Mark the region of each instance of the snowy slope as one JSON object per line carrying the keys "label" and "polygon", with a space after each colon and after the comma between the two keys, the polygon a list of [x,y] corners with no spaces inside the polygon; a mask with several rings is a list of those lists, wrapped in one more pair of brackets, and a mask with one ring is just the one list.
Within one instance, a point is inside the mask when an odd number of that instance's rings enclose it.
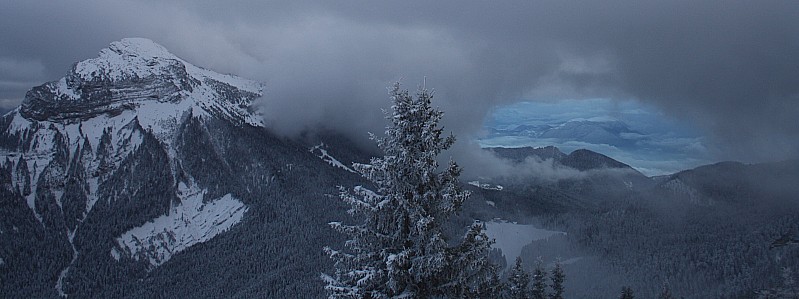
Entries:
{"label": "snowy slope", "polygon": [[487,183],[481,183],[480,181],[474,180],[476,181],[469,181],[468,184],[482,189],[489,190],[500,191],[504,189],[504,186],[500,185],[494,185]]}
{"label": "snowy slope", "polygon": [[[99,57],[76,63],[71,73],[64,78],[38,87],[52,92],[51,97],[46,99],[39,98],[35,87],[28,95],[23,106],[14,110],[6,116],[12,119],[5,133],[9,135],[26,136],[26,145],[18,152],[5,152],[0,150],[0,159],[9,159],[19,165],[27,166],[31,193],[27,195],[29,208],[40,218],[35,207],[36,186],[46,165],[50,164],[57,150],[65,150],[72,159],[77,150],[97,151],[103,133],[109,133],[112,168],[114,168],[139,145],[144,131],[151,132],[161,143],[171,145],[177,126],[187,117],[218,117],[255,126],[263,126],[261,119],[257,114],[248,111],[250,101],[261,94],[262,88],[261,84],[229,75],[222,75],[192,65],[178,58],[159,45],[149,40],[140,38],[128,38],[111,44],[108,48],[101,50]],[[174,86],[181,87],[182,81],[197,82],[190,87],[164,96],[177,96],[179,100],[165,101],[151,93],[141,92],[152,87],[146,82],[113,92],[111,98],[125,98],[123,103],[94,98],[89,93],[86,82],[105,82],[107,87],[113,89],[128,81],[154,77],[171,82]],[[67,109],[81,102],[88,105],[86,110],[63,115],[52,115],[46,119],[39,119],[41,115],[30,109],[40,108],[39,102],[63,104]],[[88,159],[86,169],[88,173],[96,173],[101,166],[99,159]],[[23,188],[26,180],[17,171],[12,174],[16,188]],[[59,149],[55,142],[63,142],[67,149]],[[186,69],[184,77],[176,69]],[[121,111],[108,109],[125,106]],[[97,110],[109,113],[92,114]],[[97,188],[96,182],[89,187]],[[64,175],[56,172],[55,177]]]}
{"label": "snowy slope", "polygon": [[[127,202],[133,198],[164,198],[159,204],[172,205],[167,213],[120,235],[108,236],[116,239],[116,247],[108,249],[117,261],[128,259],[147,262],[153,267],[160,265],[173,255],[195,244],[207,241],[241,221],[248,208],[231,193],[208,201],[204,187],[195,184],[192,175],[184,170],[178,146],[180,128],[190,120],[202,121],[220,121],[239,126],[264,127],[261,118],[251,106],[253,100],[261,96],[263,84],[230,75],[223,75],[191,65],[170,53],[161,46],[147,39],[131,38],[112,43],[95,58],[76,63],[64,78],[32,88],[21,106],[0,118],[0,167],[7,169],[10,175],[10,190],[19,194],[43,230],[57,236],[63,236],[72,248],[72,261],[61,271],[55,287],[59,294],[65,294],[63,281],[68,280],[70,270],[80,254],[73,239],[100,202],[107,209],[137,209],[136,202]],[[164,182],[172,182],[170,194],[153,196],[144,195],[149,186],[164,186]],[[143,177],[142,171],[157,170],[166,166],[168,174],[153,178]],[[112,215],[125,219],[129,214]],[[177,198],[176,202],[163,201],[169,198]],[[140,209],[155,208],[144,205]]]}
{"label": "snowy slope", "polygon": [[[91,80],[100,79],[116,81],[129,79],[133,77],[144,78],[151,76],[168,76],[173,75],[170,68],[176,65],[183,66],[193,79],[202,79],[206,78],[218,81],[252,93],[260,93],[263,87],[259,83],[231,75],[224,75],[197,67],[175,56],[162,46],[148,39],[142,38],[126,38],[119,41],[111,43],[109,47],[101,50],[98,57],[77,63],[72,71],[83,80]],[[170,78],[177,81],[181,78]]]}
{"label": "snowy slope", "polygon": [[349,167],[344,164],[334,157],[328,152],[327,147],[323,142],[318,145],[314,146],[309,149],[309,152],[313,153],[321,159],[329,164],[334,167],[342,169],[352,173],[357,173],[356,171]]}
{"label": "snowy slope", "polygon": [[239,123],[262,126],[261,118],[252,112],[250,107],[252,100],[261,96],[263,84],[230,75],[223,75],[197,67],[178,58],[159,45],[149,40],[140,38],[128,38],[111,44],[108,48],[101,50],[98,57],[76,63],[64,78],[34,88],[27,94],[20,111],[22,115],[39,121],[52,120],[63,122],[76,122],[103,113],[117,114],[122,111],[137,110],[144,116],[141,120],[143,126],[157,131],[170,129],[169,122],[190,111],[195,117],[212,115]]}
{"label": "snowy slope", "polygon": [[166,214],[131,230],[116,238],[117,247],[111,249],[110,253],[113,258],[118,261],[123,257],[146,261],[153,267],[158,266],[169,260],[175,254],[195,244],[207,241],[219,234],[227,230],[240,221],[247,210],[246,206],[230,194],[203,204],[203,198],[206,194],[207,190],[200,190],[195,184],[190,187],[181,182],[179,187],[181,200],[180,204],[174,207]]}
{"label": "snowy slope", "polygon": [[[79,151],[99,148],[102,135],[107,133],[110,138],[107,146],[112,154],[105,157],[113,169],[141,143],[142,135],[135,112],[128,112],[113,117],[103,115],[77,123],[66,123],[30,120],[20,115],[17,109],[7,116],[13,118],[6,133],[22,135],[27,137],[27,146],[18,152],[0,152],[0,159],[6,158],[15,163],[13,167],[18,171],[12,172],[12,177],[15,188],[26,189],[25,184],[29,184],[30,193],[26,195],[28,205],[38,220],[43,221],[35,206],[35,199],[38,191],[37,185],[41,181],[43,173],[49,180],[64,180],[64,169],[49,168],[50,172],[44,173],[46,167],[54,162],[59,152],[64,151],[72,154],[67,157],[70,161]],[[85,167],[88,173],[97,173],[99,168],[108,166],[103,164],[100,157],[93,157],[97,159],[87,159]],[[96,193],[97,182],[95,178],[89,185],[91,194]],[[91,198],[86,213],[90,211],[96,198]],[[63,191],[52,187],[50,191],[56,193]],[[56,200],[61,205],[60,196],[56,196]]]}

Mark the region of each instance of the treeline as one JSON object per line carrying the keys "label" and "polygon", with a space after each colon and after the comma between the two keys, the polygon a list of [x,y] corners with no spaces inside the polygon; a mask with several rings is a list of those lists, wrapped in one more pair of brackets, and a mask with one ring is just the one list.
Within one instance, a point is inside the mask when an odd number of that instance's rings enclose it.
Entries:
{"label": "treeline", "polygon": [[[101,198],[78,229],[73,240],[78,253],[75,262],[65,226],[43,226],[38,222],[18,190],[11,190],[8,162],[0,165],[0,256],[0,298],[42,298],[58,296],[55,286],[62,270],[72,264],[63,281],[63,292],[78,298],[266,297],[271,298],[319,298],[324,292],[318,274],[333,266],[321,249],[326,244],[342,242],[343,238],[326,226],[331,220],[347,218],[344,205],[326,195],[336,193],[336,184],[357,184],[359,176],[335,169],[311,154],[305,144],[281,138],[260,128],[235,126],[222,122],[189,120],[181,129],[176,143],[178,161],[165,162],[168,150],[150,138],[131,156],[121,162],[118,171],[104,178],[100,186]],[[249,207],[241,223],[205,243],[194,245],[157,268],[124,257],[118,262],[110,256],[115,237],[164,213],[174,199],[176,181],[171,180],[170,166],[179,171],[178,181],[193,178],[215,195],[230,193]]]}
{"label": "treeline", "polygon": [[666,205],[651,198],[633,198],[608,203],[600,210],[559,214],[541,218],[545,226],[566,231],[566,236],[534,242],[523,249],[522,254],[526,259],[542,257],[552,260],[557,256],[574,262],[563,266],[573,275],[567,284],[568,294],[580,297],[592,295],[617,296],[622,285],[631,288],[640,298],[652,298],[660,294],[664,282],[668,282],[671,293],[677,297],[694,298],[750,298],[782,288],[785,284],[784,269],[799,269],[799,246],[788,244],[783,246],[774,242],[778,239],[793,236],[799,231],[799,209],[794,205],[785,205],[782,211],[764,213],[743,204],[720,204],[713,206],[696,206],[678,202]]}

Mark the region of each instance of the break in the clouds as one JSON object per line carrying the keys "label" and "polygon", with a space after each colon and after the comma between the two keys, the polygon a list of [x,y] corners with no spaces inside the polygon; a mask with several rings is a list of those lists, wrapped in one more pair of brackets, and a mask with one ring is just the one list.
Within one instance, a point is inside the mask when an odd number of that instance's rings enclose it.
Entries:
{"label": "break in the clouds", "polygon": [[370,1],[329,2],[325,1],[94,1],[75,2],[54,1],[5,1],[0,4],[0,98],[4,103],[21,101],[29,83],[54,80],[66,73],[72,62],[96,56],[97,50],[118,39],[137,36],[151,38],[186,60],[208,68],[267,82],[267,91],[261,105],[269,124],[288,135],[318,125],[349,132],[351,136],[362,139],[366,131],[380,131],[384,124],[379,109],[387,107],[386,86],[401,78],[411,90],[427,76],[427,85],[435,88],[437,103],[445,112],[446,126],[465,138],[475,137],[490,109],[525,99],[539,101],[599,98],[633,100],[653,105],[675,119],[689,121],[708,133],[706,142],[716,149],[716,159],[769,160],[799,157],[799,23],[799,1],[513,1],[505,2],[411,1],[376,2]]}
{"label": "break in the clouds", "polygon": [[632,166],[647,175],[660,175],[672,173],[712,162],[711,158],[713,149],[706,145],[706,137],[688,122],[679,122],[670,118],[651,105],[644,105],[636,101],[615,101],[607,99],[588,99],[586,100],[566,100],[555,102],[522,102],[500,107],[494,110],[486,120],[485,131],[480,139],[481,145],[491,147],[496,146],[515,147],[526,146],[541,147],[553,145],[567,153],[577,149],[585,148],[602,153]]}

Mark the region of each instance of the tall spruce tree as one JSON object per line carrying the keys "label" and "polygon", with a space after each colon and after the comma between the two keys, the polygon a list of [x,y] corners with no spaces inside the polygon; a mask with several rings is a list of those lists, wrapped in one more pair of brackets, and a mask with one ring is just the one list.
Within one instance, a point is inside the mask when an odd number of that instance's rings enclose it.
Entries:
{"label": "tall spruce tree", "polygon": [[783,281],[782,288],[779,292],[787,298],[799,298],[799,290],[798,290],[793,276],[793,272],[791,268],[787,267],[783,267],[781,274],[782,274]]}
{"label": "tall spruce tree", "polygon": [[536,264],[536,267],[533,273],[532,282],[533,280],[532,293],[532,299],[546,299],[546,272],[543,267],[543,262],[539,259]]}
{"label": "tall spruce tree", "polygon": [[624,286],[622,289],[622,290],[621,294],[619,298],[622,299],[634,299],[634,295],[633,291],[630,287]]}
{"label": "tall spruce tree", "polygon": [[508,292],[509,298],[514,299],[529,299],[530,295],[528,286],[530,282],[530,274],[525,271],[523,267],[521,257],[517,257],[514,265],[511,269],[509,273],[508,280]]}
{"label": "tall spruce tree", "polygon": [[551,283],[552,292],[550,295],[550,299],[563,299],[564,288],[563,284],[565,279],[565,275],[560,262],[556,261],[554,269],[552,270]]}
{"label": "tall spruce tree", "polygon": [[372,159],[369,164],[353,164],[354,168],[374,185],[374,191],[360,185],[352,189],[340,188],[340,198],[351,206],[349,213],[364,220],[361,224],[351,225],[335,222],[329,224],[335,229],[349,237],[341,251],[326,247],[325,251],[335,263],[336,272],[332,275],[322,274],[330,298],[426,298],[437,297],[466,298],[483,296],[494,289],[496,269],[487,259],[491,243],[479,223],[472,224],[461,241],[448,243],[441,228],[454,213],[458,212],[469,193],[461,189],[458,180],[461,169],[452,161],[442,171],[436,161],[437,156],[455,142],[454,136],[442,137],[442,128],[438,125],[443,113],[431,106],[432,93],[423,87],[414,98],[397,83],[389,90],[393,104],[387,118],[391,123],[386,129],[384,138],[373,137],[383,152],[383,157]]}
{"label": "tall spruce tree", "polygon": [[663,286],[662,284],[661,292],[658,297],[658,299],[673,299],[674,297],[671,292],[670,290],[670,286],[668,282],[669,281],[664,281]]}

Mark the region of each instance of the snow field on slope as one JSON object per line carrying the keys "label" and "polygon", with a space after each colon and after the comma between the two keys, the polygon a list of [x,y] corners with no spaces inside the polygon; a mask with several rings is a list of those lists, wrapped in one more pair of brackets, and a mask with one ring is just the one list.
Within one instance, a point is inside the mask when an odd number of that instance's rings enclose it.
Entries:
{"label": "snow field on slope", "polygon": [[313,153],[318,150],[319,154],[318,157],[332,166],[343,169],[349,172],[354,173],[358,173],[350,167],[348,167],[332,156],[328,152],[325,148],[325,144],[321,142],[321,144],[310,148],[309,152]]}
{"label": "snow field on slope", "polygon": [[[15,109],[12,122],[8,129],[9,133],[16,133],[22,135],[24,131],[30,129],[33,124],[40,128],[32,138],[32,146],[29,151],[20,153],[16,152],[4,153],[5,157],[11,159],[16,169],[20,154],[23,158],[22,161],[27,167],[30,174],[30,180],[32,193],[27,196],[25,201],[41,224],[42,220],[35,207],[36,187],[43,170],[52,161],[55,150],[53,141],[56,133],[61,133],[65,139],[68,149],[69,161],[72,160],[77,148],[83,146],[84,139],[88,139],[93,151],[97,149],[104,129],[109,129],[112,133],[112,145],[115,154],[114,161],[117,165],[141,143],[141,134],[125,126],[136,116],[136,112],[128,111],[113,117],[105,115],[82,121],[78,123],[65,124],[47,121],[33,122],[24,118]],[[12,180],[14,187],[22,189],[23,178],[18,178],[16,171],[12,171]],[[60,207],[62,193],[58,190],[53,190],[57,203]],[[93,187],[91,196],[96,200],[96,186]],[[92,171],[96,166],[91,161],[87,167]],[[94,206],[91,201],[88,206]]]}
{"label": "snow field on slope", "polygon": [[166,214],[152,220],[139,227],[133,228],[116,239],[117,246],[111,249],[110,253],[113,258],[118,261],[123,257],[131,258],[137,261],[146,260],[151,266],[158,266],[169,260],[173,255],[195,244],[207,241],[219,234],[228,230],[234,225],[240,222],[247,208],[242,202],[228,194],[220,198],[203,204],[203,198],[207,192],[193,185],[190,187],[181,182],[179,187],[181,203],[173,208]]}

